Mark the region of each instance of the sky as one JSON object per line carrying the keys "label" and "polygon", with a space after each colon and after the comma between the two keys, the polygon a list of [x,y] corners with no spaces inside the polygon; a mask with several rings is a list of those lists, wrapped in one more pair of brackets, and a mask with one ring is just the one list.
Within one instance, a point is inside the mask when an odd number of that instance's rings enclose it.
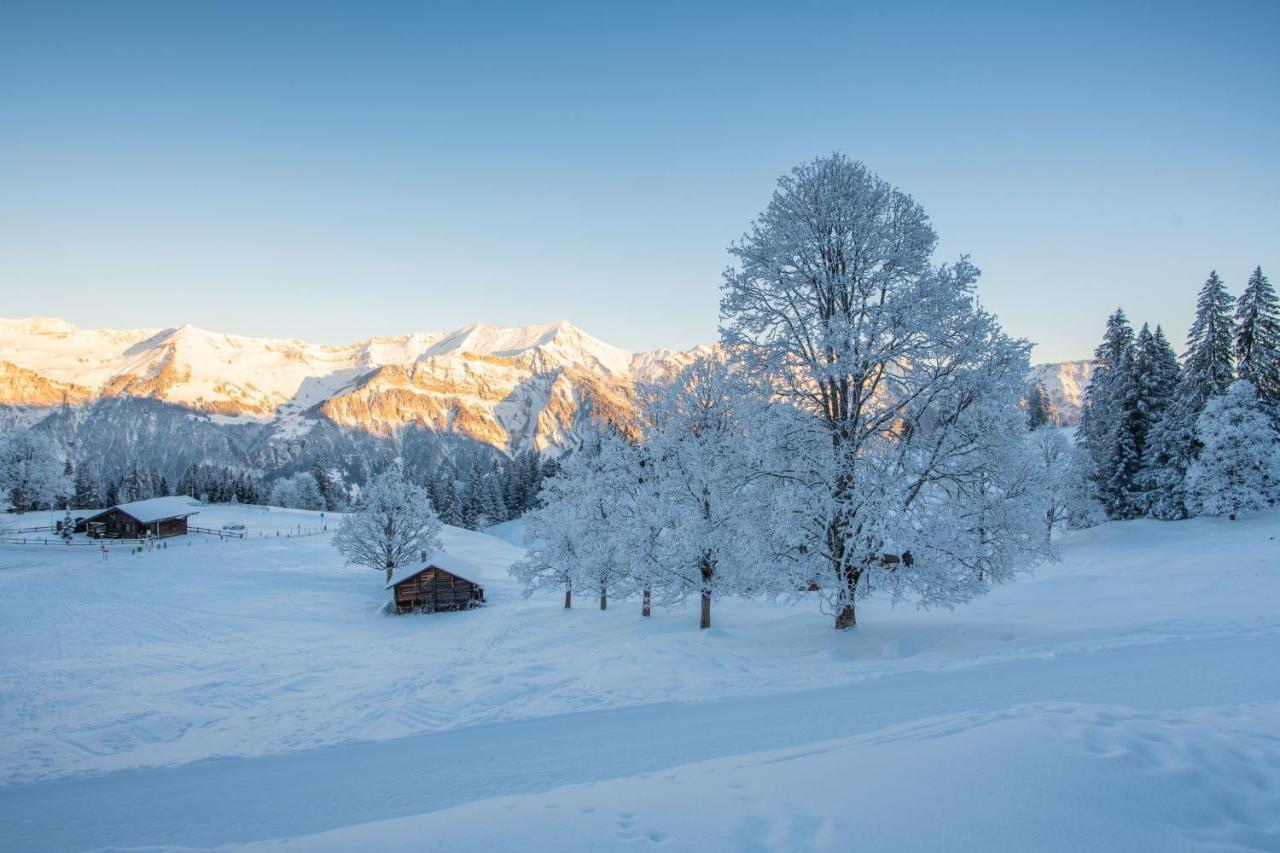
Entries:
{"label": "sky", "polygon": [[979,296],[1012,333],[1035,341],[1037,362],[1086,357],[1116,306],[1183,339],[1199,286],[1214,268],[1237,293],[1255,265],[1280,278],[1280,3],[624,3],[78,3],[4,1],[0,6],[0,317],[57,316],[87,327],[170,327],[187,322],[218,331],[334,343],[483,322],[517,326],[563,319],[625,349],[685,348],[717,338],[719,287],[728,247],[766,206],[778,177],[797,164],[839,149],[921,202],[940,235],[939,262],[968,254],[983,271]]}

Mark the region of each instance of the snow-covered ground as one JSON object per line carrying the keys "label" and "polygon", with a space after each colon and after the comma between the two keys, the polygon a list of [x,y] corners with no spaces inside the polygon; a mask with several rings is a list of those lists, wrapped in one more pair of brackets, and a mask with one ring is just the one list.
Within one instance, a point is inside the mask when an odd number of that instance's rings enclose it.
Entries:
{"label": "snow-covered ground", "polygon": [[635,601],[564,612],[554,594],[524,600],[505,572],[520,554],[518,525],[479,533],[448,529],[446,547],[484,566],[488,607],[466,613],[389,617],[379,573],[344,565],[329,543],[333,515],[251,507],[202,507],[199,525],[246,524],[245,542],[196,535],[145,554],[114,551],[106,563],[94,549],[0,545],[0,851],[259,846],[275,850],[605,850],[655,846],[673,850],[1280,850],[1280,513],[1228,520],[1114,523],[1063,537],[1061,560],[956,612],[923,612],[873,601],[860,610],[858,631],[838,635],[813,603],[717,602],[715,629],[698,633],[693,606],[641,619]]}

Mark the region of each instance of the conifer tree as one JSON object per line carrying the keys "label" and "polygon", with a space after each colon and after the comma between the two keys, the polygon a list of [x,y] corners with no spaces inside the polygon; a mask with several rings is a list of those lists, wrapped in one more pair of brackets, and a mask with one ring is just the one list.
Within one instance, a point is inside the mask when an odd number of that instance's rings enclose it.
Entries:
{"label": "conifer tree", "polygon": [[1186,472],[1200,451],[1196,422],[1209,400],[1224,393],[1232,382],[1234,337],[1232,313],[1233,303],[1217,273],[1213,271],[1200,292],[1178,383],[1170,402],[1152,433],[1145,464],[1144,483],[1148,495],[1147,510],[1152,517],[1168,519],[1184,518],[1187,514]]}
{"label": "conifer tree", "polygon": [[1115,467],[1126,455],[1124,449],[1116,446],[1121,415],[1120,405],[1128,383],[1127,372],[1132,368],[1133,331],[1123,310],[1118,308],[1108,319],[1103,340],[1094,351],[1092,378],[1085,394],[1079,431],[1080,441],[1088,456],[1088,478],[1096,498],[1111,512],[1117,502],[1112,481]]}
{"label": "conifer tree", "polygon": [[1195,513],[1235,518],[1237,512],[1261,510],[1280,497],[1280,438],[1261,408],[1252,384],[1244,380],[1233,382],[1226,394],[1211,399],[1197,421],[1197,434],[1202,447],[1199,457],[1191,463],[1187,476],[1188,506]]}
{"label": "conifer tree", "polygon": [[1235,320],[1236,324],[1235,353],[1239,378],[1249,381],[1254,387],[1263,408],[1275,421],[1280,420],[1280,305],[1274,290],[1259,266],[1254,270],[1236,305]]}
{"label": "conifer tree", "polygon": [[73,488],[72,507],[78,509],[93,509],[98,507],[101,496],[98,484],[90,471],[86,462],[82,461],[76,468]]}
{"label": "conifer tree", "polygon": [[1038,380],[1030,386],[1027,396],[1027,408],[1028,430],[1033,432],[1042,426],[1049,425],[1053,422],[1053,405],[1042,382]]}

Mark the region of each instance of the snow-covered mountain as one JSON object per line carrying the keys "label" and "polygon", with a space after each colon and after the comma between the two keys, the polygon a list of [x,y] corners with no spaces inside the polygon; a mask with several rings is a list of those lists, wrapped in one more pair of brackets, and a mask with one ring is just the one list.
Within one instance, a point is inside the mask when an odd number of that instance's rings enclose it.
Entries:
{"label": "snow-covered mountain", "polygon": [[[702,349],[632,353],[599,340],[566,322],[511,328],[474,324],[452,331],[375,338],[343,346],[325,346],[294,339],[252,338],[206,331],[192,326],[118,331],[80,328],[59,319],[0,320],[0,423],[43,421],[44,427],[109,473],[129,458],[176,473],[193,462],[247,465],[266,471],[286,471],[319,454],[359,468],[398,455],[427,467],[472,452],[512,455],[533,449],[554,455],[572,444],[589,412],[602,412],[625,420],[630,413],[637,379],[686,365]],[[1089,362],[1036,365],[1031,374],[1049,389],[1062,423],[1074,422],[1088,377]]]}
{"label": "snow-covered mountain", "polygon": [[322,424],[388,438],[412,427],[472,439],[509,454],[532,449],[554,453],[569,443],[585,412],[604,410],[624,415],[629,411],[637,378],[686,364],[699,350],[633,353],[610,345],[565,322],[513,328],[474,324],[453,331],[375,338],[344,346],[323,346],[292,339],[253,338],[210,332],[188,325],[177,328],[118,331],[83,329],[57,319],[0,320],[0,405],[36,411],[59,410],[115,399],[148,399],[171,404],[221,426],[257,427],[276,443],[299,441]]}
{"label": "snow-covered mountain", "polygon": [[1075,424],[1079,419],[1085,391],[1090,381],[1092,370],[1092,361],[1087,359],[1067,362],[1037,364],[1032,367],[1029,382],[1042,382],[1054,405],[1053,420],[1058,425]]}

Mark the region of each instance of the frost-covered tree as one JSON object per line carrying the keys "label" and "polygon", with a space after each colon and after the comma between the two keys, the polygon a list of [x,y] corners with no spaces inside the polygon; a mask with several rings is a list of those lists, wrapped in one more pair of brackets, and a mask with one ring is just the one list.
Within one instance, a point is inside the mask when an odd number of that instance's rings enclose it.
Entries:
{"label": "frost-covered tree", "polygon": [[1210,398],[1224,394],[1233,379],[1233,338],[1232,301],[1216,272],[1211,274],[1200,293],[1178,382],[1168,406],[1152,431],[1146,457],[1144,481],[1148,514],[1155,518],[1174,519],[1187,517],[1186,471],[1201,451],[1196,422]]}
{"label": "frost-covered tree", "polygon": [[269,500],[272,505],[282,507],[318,511],[326,509],[326,500],[313,474],[309,472],[297,472],[292,476],[278,480],[272,487]]}
{"label": "frost-covered tree", "polygon": [[1117,309],[1108,319],[1102,342],[1095,349],[1090,383],[1085,392],[1078,435],[1080,445],[1090,456],[1089,478],[1095,498],[1109,511],[1118,502],[1113,481],[1116,466],[1125,458],[1125,449],[1116,445],[1122,438],[1119,431],[1123,401],[1133,360],[1134,334],[1123,309]]}
{"label": "frost-covered tree", "polygon": [[349,562],[385,572],[388,583],[395,569],[408,564],[421,554],[439,550],[443,547],[439,534],[443,528],[423,487],[406,482],[400,465],[391,465],[362,490],[354,506],[344,517],[333,539],[334,544]]}
{"label": "frost-covered tree", "polygon": [[1275,419],[1280,418],[1280,300],[1259,266],[1254,270],[1236,305],[1235,321],[1236,325],[1235,354],[1239,378],[1249,381],[1255,388],[1264,409]]}
{"label": "frost-covered tree", "polygon": [[760,495],[767,482],[762,473],[758,430],[764,420],[767,401],[717,354],[700,356],[669,380],[650,387],[645,397],[642,419],[649,466],[659,501],[670,520],[669,534],[660,541],[669,578],[678,593],[696,589],[701,601],[700,629],[711,627],[713,597],[747,593],[764,586],[763,574],[776,567],[757,540],[766,520],[761,515],[766,506]]}
{"label": "frost-covered tree", "polygon": [[1210,400],[1197,421],[1197,432],[1202,449],[1197,459],[1192,462],[1187,473],[1188,506],[1194,513],[1235,518],[1236,513],[1263,509],[1280,497],[1280,437],[1261,408],[1252,383],[1237,379],[1225,394]]}
{"label": "frost-covered tree", "polygon": [[93,509],[98,507],[102,498],[99,485],[87,463],[83,461],[76,467],[75,476],[73,482],[73,495],[71,501],[73,507],[79,509]]}
{"label": "frost-covered tree", "polygon": [[1125,519],[1139,517],[1147,512],[1150,500],[1147,490],[1146,461],[1150,435],[1170,404],[1177,380],[1177,361],[1160,328],[1154,335],[1144,323],[1133,345],[1124,357],[1113,379],[1112,400],[1115,421],[1107,444],[1108,452],[1100,495],[1110,518]]}
{"label": "frost-covered tree", "polygon": [[1050,427],[1042,427],[1031,434],[1030,443],[1034,462],[1038,468],[1042,497],[1045,542],[1051,543],[1054,529],[1067,522],[1069,499],[1069,477],[1072,454],[1072,445],[1061,430]]}
{"label": "frost-covered tree", "polygon": [[1183,380],[1185,387],[1179,391],[1182,397],[1198,414],[1210,398],[1224,394],[1234,378],[1233,359],[1234,341],[1233,301],[1215,270],[1204,285],[1198,298],[1195,316],[1188,334],[1188,348],[1183,360]]}
{"label": "frost-covered tree", "polygon": [[1072,529],[1083,529],[1099,525],[1107,521],[1106,511],[1097,498],[1094,484],[1092,478],[1093,460],[1086,447],[1075,445],[1071,449],[1067,462],[1066,477],[1064,486],[1065,502],[1065,519],[1068,527]]}
{"label": "frost-covered tree", "polygon": [[[1024,532],[1004,527],[998,513],[989,513],[989,523],[959,518],[963,500],[980,490],[995,501],[1004,472],[993,478],[973,463],[984,455],[993,466],[1006,464],[1001,449],[972,426],[996,410],[1013,414],[1017,422],[991,416],[993,422],[1017,424],[1019,446],[1026,426],[1018,406],[1027,369],[1028,344],[1009,339],[975,299],[976,268],[964,258],[952,266],[932,264],[937,237],[923,209],[909,196],[839,153],[801,165],[782,178],[772,200],[740,242],[729,248],[738,265],[725,272],[722,294],[722,340],[745,370],[770,380],[774,397],[813,418],[823,437],[823,461],[805,474],[812,486],[805,554],[825,561],[827,580],[821,585],[840,629],[855,626],[855,600],[873,587],[899,597],[913,593],[925,604],[953,605],[986,591],[992,583],[1010,578],[1032,555],[1003,545]],[[913,560],[885,565],[886,549],[912,553]]]}
{"label": "frost-covered tree", "polygon": [[[575,508],[570,502],[554,499],[528,516],[525,529],[526,557],[511,566],[510,574],[520,584],[526,599],[536,591],[550,588],[563,591],[565,609],[572,609],[574,581],[587,557],[580,550],[580,544],[577,538],[578,520]],[[560,481],[549,481],[546,487],[554,494],[560,485]]]}
{"label": "frost-covered tree", "polygon": [[316,508],[331,511],[336,511],[341,507],[343,495],[341,483],[333,477],[330,463],[327,456],[322,453],[314,457],[310,470],[310,474],[322,500],[321,506]]}
{"label": "frost-covered tree", "polygon": [[1028,430],[1033,432],[1040,428],[1054,423],[1054,405],[1042,382],[1037,381],[1028,388],[1026,397],[1027,419]]}
{"label": "frost-covered tree", "polygon": [[72,493],[72,481],[64,474],[65,466],[58,446],[43,433],[29,428],[18,428],[0,438],[0,488],[15,512],[21,512],[52,508]]}
{"label": "frost-covered tree", "polygon": [[592,423],[580,446],[564,459],[556,475],[545,480],[541,495],[542,507],[528,516],[526,538],[530,548],[530,558],[512,567],[512,574],[523,582],[526,593],[564,578],[567,605],[573,590],[588,591],[598,595],[600,609],[607,609],[609,598],[626,599],[636,588],[632,556],[623,549],[625,539],[618,531],[623,520],[615,501],[625,485],[628,470],[615,459],[626,439],[611,425]]}

